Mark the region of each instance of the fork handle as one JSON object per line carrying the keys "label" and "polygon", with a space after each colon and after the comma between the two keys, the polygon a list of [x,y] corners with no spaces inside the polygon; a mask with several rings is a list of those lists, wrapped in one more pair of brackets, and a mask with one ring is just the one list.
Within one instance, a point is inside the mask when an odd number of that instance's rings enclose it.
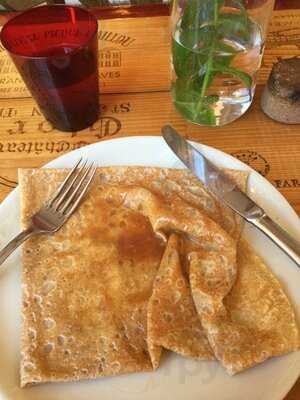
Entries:
{"label": "fork handle", "polygon": [[20,233],[7,244],[0,252],[0,265],[7,259],[10,254],[26,240],[35,233],[34,229],[30,227]]}

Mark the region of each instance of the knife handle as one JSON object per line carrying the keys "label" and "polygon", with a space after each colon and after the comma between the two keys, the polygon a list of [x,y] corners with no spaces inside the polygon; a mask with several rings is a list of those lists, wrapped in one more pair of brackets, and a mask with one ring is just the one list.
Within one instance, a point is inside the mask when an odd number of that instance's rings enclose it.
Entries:
{"label": "knife handle", "polygon": [[300,269],[300,243],[294,239],[284,230],[276,223],[269,217],[265,213],[261,218],[257,219],[249,220],[249,221],[258,228],[266,235],[281,249],[296,263]]}

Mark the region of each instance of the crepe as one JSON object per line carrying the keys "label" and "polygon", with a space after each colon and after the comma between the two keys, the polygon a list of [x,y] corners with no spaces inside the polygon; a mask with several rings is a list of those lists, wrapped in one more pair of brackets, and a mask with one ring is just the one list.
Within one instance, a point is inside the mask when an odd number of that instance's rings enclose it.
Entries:
{"label": "crepe", "polygon": [[[147,371],[158,368],[163,347],[183,355],[203,360],[219,359],[229,373],[238,372],[266,358],[299,348],[299,337],[292,307],[272,274],[244,244],[239,247],[237,264],[237,246],[242,226],[241,221],[233,212],[219,204],[188,171],[142,167],[109,167],[99,169],[97,178],[83,203],[61,230],[52,236],[40,236],[28,240],[23,247],[21,362],[21,386],[42,382],[78,380],[131,372]],[[30,217],[53,192],[67,174],[64,170],[20,170],[20,177],[22,226],[27,227]],[[251,300],[259,295],[268,309],[268,314],[277,319],[275,324],[265,323],[265,314],[259,303]],[[243,190],[246,184],[246,173],[226,171]],[[256,286],[269,288],[273,289],[257,291]],[[279,302],[271,301],[275,295]],[[255,340],[248,339],[250,333]]]}
{"label": "crepe", "polygon": [[[99,176],[101,185],[133,185],[149,189],[152,193],[164,198],[164,202],[171,202],[175,195],[191,206],[203,212],[211,219],[219,225],[231,236],[236,239],[239,237],[242,227],[242,222],[239,216],[227,207],[222,205],[214,196],[207,192],[202,183],[187,170],[146,167],[105,167],[100,170]],[[246,191],[247,179],[248,174],[241,171],[231,170],[226,170],[222,171],[231,178],[242,191]]]}
{"label": "crepe", "polygon": [[[224,304],[229,313],[230,323],[226,326],[220,328],[221,336],[225,334],[226,328],[231,330],[229,337],[233,338],[234,332],[240,332],[240,337],[231,341],[229,346],[223,348],[219,347],[220,358],[229,373],[233,374],[271,357],[298,350],[300,345],[299,338],[299,332],[293,309],[278,280],[245,240],[240,240],[237,253],[238,277],[232,290],[224,300]],[[239,348],[240,358],[235,357]]]}
{"label": "crepe", "polygon": [[[239,268],[247,270],[249,277],[253,271],[259,270],[256,284],[266,287],[276,280],[268,269],[264,267],[268,274],[262,272],[262,263],[256,255],[248,249],[243,242],[239,242],[241,222],[229,225],[224,217],[228,211],[219,213],[217,217],[210,214],[211,208],[207,204],[213,204],[214,200],[207,192],[205,202],[198,199],[198,204],[191,200],[189,187],[184,190],[176,184],[168,184],[169,191],[161,182],[157,182],[154,188],[150,186],[151,190],[138,186],[122,186],[106,187],[102,192],[104,197],[110,198],[112,202],[139,211],[149,218],[155,232],[161,234],[169,242],[158,273],[158,282],[155,281],[153,293],[149,303],[148,316],[148,341],[153,345],[159,345],[184,355],[200,359],[212,359],[203,333],[205,333],[216,358],[220,361],[230,374],[234,374],[261,362],[270,357],[295,350],[299,347],[299,334],[293,310],[278,282],[273,291],[262,291],[259,295],[261,302],[255,303],[250,301],[253,291],[250,279],[237,279]],[[186,245],[180,256],[186,260],[183,264],[188,264],[185,272],[189,277],[192,295],[201,323],[197,326],[201,333],[191,346],[190,338],[192,331],[193,315],[188,323],[168,298],[177,297],[175,282],[178,274],[185,274],[180,265],[179,245],[172,236],[172,232],[179,233]],[[259,304],[269,304],[269,314],[275,314],[282,327],[286,321],[290,329],[277,329],[274,322],[265,328],[264,314],[260,311]],[[241,187],[245,186],[245,175],[237,172],[234,177]],[[242,322],[256,318],[256,323],[251,328]],[[270,296],[278,297],[278,303],[270,301]],[[240,304],[249,304],[241,312]],[[169,251],[174,255],[167,261]],[[242,292],[243,298],[233,295]],[[186,291],[189,297],[189,286],[187,282]],[[237,247],[240,251],[237,263]],[[234,298],[228,305],[226,300]],[[184,181],[186,177],[182,176],[180,180]],[[162,318],[165,312],[168,318]],[[281,319],[281,311],[284,315]]]}
{"label": "crepe", "polygon": [[207,339],[199,318],[192,298],[188,281],[183,273],[180,258],[180,240],[179,236],[175,234],[171,234],[161,262],[160,267],[154,282],[152,295],[149,301],[148,310],[148,341],[185,356],[196,358],[202,360],[208,360],[215,359]]}
{"label": "crepe", "polygon": [[[131,211],[110,203],[112,199],[104,199],[105,187],[114,188],[124,185],[148,190],[149,197],[161,196],[158,201],[171,199],[174,194],[214,217],[216,221],[223,222],[234,232],[238,229],[234,214],[221,217],[228,212],[217,203],[187,171],[133,167],[100,168],[98,178],[84,203],[59,232],[52,236],[43,236],[32,238],[25,243],[23,250],[22,297],[22,309],[23,319],[21,341],[21,386],[47,381],[67,381],[128,372],[147,370],[158,367],[162,347],[154,343],[156,339],[147,333],[147,305],[151,294],[153,281],[160,263],[167,239],[162,232],[160,237],[154,234],[148,217],[142,216],[139,210]],[[22,226],[27,227],[30,217],[53,192],[63,179],[67,172],[59,170],[20,170],[19,179],[21,194]],[[167,347],[176,351],[180,347],[171,345]],[[181,353],[186,355],[187,351],[181,344]],[[187,292],[188,300],[192,305],[191,293]],[[203,342],[207,343],[206,337],[201,336]],[[210,350],[207,358],[212,358]],[[153,251],[148,251],[149,244]]]}
{"label": "crepe", "polygon": [[[141,212],[148,217],[156,233],[161,235],[168,244],[154,286],[148,309],[148,340],[149,350],[154,368],[158,367],[161,354],[160,346],[183,355],[202,360],[212,360],[214,356],[209,346],[200,321],[196,314],[189,283],[187,257],[193,248],[200,248],[188,237],[198,237],[202,242],[201,246],[209,248],[215,247],[218,240],[224,233],[231,248],[233,263],[235,262],[235,243],[240,234],[242,225],[239,217],[226,207],[222,206],[213,196],[206,191],[201,183],[187,171],[170,169],[144,168],[127,168],[126,175],[134,178],[129,178],[130,186],[119,186],[124,182],[122,178],[124,169],[105,168],[100,175],[101,180],[104,184],[103,189],[103,196],[117,205],[128,207]],[[246,187],[247,174],[239,171],[227,170],[226,172],[243,191]],[[177,231],[188,236],[182,237],[180,249],[178,248],[179,240],[169,234]],[[165,261],[170,251],[177,253],[176,262]],[[179,279],[183,284],[178,290],[176,283]],[[181,297],[177,305],[173,300],[177,298],[179,293]],[[109,175],[109,182],[117,186],[106,186],[108,179]],[[169,315],[166,319],[161,318],[162,314]]]}
{"label": "crepe", "polygon": [[[59,232],[51,236],[40,236],[32,238],[25,243],[23,250],[22,295],[22,310],[23,318],[21,338],[21,385],[50,381],[69,381],[123,373],[152,370],[152,365],[148,351],[146,325],[148,300],[151,294],[153,281],[162,256],[164,247],[162,241],[156,237],[148,220],[139,213],[123,208],[117,208],[102,199],[99,195],[100,191],[95,184],[82,205]],[[65,172],[44,170],[22,170],[19,177],[22,209],[22,226],[27,227],[29,218],[49,196],[63,179]]]}
{"label": "crepe", "polygon": [[292,307],[280,284],[271,272],[245,241],[241,240],[238,245],[237,260],[238,272],[236,280],[234,276],[224,284],[224,273],[221,269],[228,266],[226,261],[220,269],[220,263],[217,256],[208,258],[200,252],[194,252],[191,256],[190,274],[191,288],[197,310],[210,344],[216,357],[231,375],[242,371],[264,361],[269,358],[299,349],[299,332]]}
{"label": "crepe", "polygon": [[[109,201],[117,207],[125,207],[141,213],[148,218],[154,231],[167,242],[172,232],[179,232],[183,237],[185,244],[185,257],[194,248],[203,250],[203,254],[206,252],[214,254],[219,251],[221,263],[227,256],[229,277],[224,276],[224,282],[229,280],[228,289],[232,288],[230,279],[235,277],[236,268],[235,264],[236,258],[236,251],[235,240],[219,225],[211,219],[201,210],[192,206],[185,201],[175,192],[162,196],[141,186],[107,185],[102,187],[101,194],[105,200]],[[185,285],[184,289],[185,309],[180,313],[167,299],[167,293],[168,287],[170,297],[176,296],[175,277],[182,273],[177,263],[169,262],[168,253],[164,255],[157,279],[161,279],[160,285],[156,282],[148,311],[148,322],[150,322],[148,333],[148,341],[152,350],[151,355],[153,366],[157,367],[160,354],[157,345],[163,345],[170,350],[199,359],[206,359],[210,360],[213,358],[199,320],[197,325],[197,320],[188,281],[184,279]],[[161,313],[165,312],[163,307],[167,307],[166,311],[172,324],[161,318]],[[199,331],[191,344],[190,342],[192,333],[190,329]],[[184,326],[187,320],[184,314],[190,314],[190,321],[188,326]],[[166,274],[166,269],[173,269],[170,278]],[[171,236],[169,246],[174,248],[174,241]],[[161,305],[161,307],[152,307],[157,300]],[[178,329],[178,332],[174,332],[174,328]],[[170,251],[167,246],[166,252]]]}

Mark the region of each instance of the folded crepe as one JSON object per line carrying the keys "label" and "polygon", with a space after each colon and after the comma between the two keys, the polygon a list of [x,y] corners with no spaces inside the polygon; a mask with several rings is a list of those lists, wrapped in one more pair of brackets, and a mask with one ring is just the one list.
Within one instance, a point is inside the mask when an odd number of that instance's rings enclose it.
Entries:
{"label": "folded crepe", "polygon": [[[154,369],[159,365],[160,349],[156,346],[161,346],[184,355],[188,355],[194,358],[211,360],[213,357],[199,319],[196,315],[188,280],[184,276],[184,270],[181,269],[178,252],[179,252],[178,244],[172,236],[172,232],[177,232],[182,236],[184,243],[184,249],[183,258],[189,255],[192,249],[202,249],[209,252],[219,252],[222,261],[227,255],[231,268],[230,273],[235,274],[236,252],[235,240],[225,232],[223,228],[210,218],[202,211],[192,206],[185,201],[175,192],[169,193],[163,197],[144,187],[136,186],[115,186],[107,185],[101,191],[102,197],[118,207],[125,207],[141,213],[148,218],[156,234],[164,238],[168,243],[154,286],[153,294],[150,300],[148,311],[148,342],[151,349],[150,353]],[[182,277],[185,285],[182,289],[185,299],[185,309],[179,310],[168,300],[168,293],[170,298],[178,296],[175,280],[178,277]],[[190,314],[190,322],[188,326],[184,326],[187,319],[185,314]],[[191,344],[191,337],[196,333],[189,330],[199,331]],[[176,260],[168,255],[177,253]],[[164,312],[169,318],[161,318]],[[160,307],[154,307],[157,302]],[[178,332],[173,331],[176,327]]]}
{"label": "folded crepe", "polygon": [[[181,185],[169,183],[167,191],[163,183],[157,183],[149,189],[132,186],[105,187],[102,194],[117,204],[139,211],[149,218],[154,231],[169,239],[154,285],[148,309],[148,341],[155,350],[155,357],[152,357],[153,366],[158,366],[159,345],[183,355],[204,360],[212,359],[211,351],[207,345],[205,334],[215,356],[223,365],[230,374],[234,374],[274,356],[297,350],[299,346],[299,332],[292,307],[277,280],[260,259],[243,241],[238,241],[242,223],[227,210],[219,209],[217,216],[209,213],[215,200],[206,192],[206,202],[201,199],[202,186],[198,188],[197,207],[191,196],[189,187],[184,191]],[[193,302],[188,301],[185,313],[191,316],[188,325],[182,310],[174,304],[174,300],[180,296],[176,287],[176,279],[184,277],[184,268],[180,265],[189,264],[186,269],[191,287],[186,279],[181,295],[191,299],[191,294]],[[230,177],[243,189],[246,183],[246,176],[237,172]],[[179,246],[173,232],[182,236],[185,246]],[[201,323],[194,324],[194,306],[195,304]],[[268,316],[262,311],[261,304],[269,307]],[[173,174],[171,182],[177,181]],[[253,297],[261,301],[252,302]],[[256,280],[253,286],[253,273]],[[263,287],[262,291],[256,288]]]}
{"label": "folded crepe", "polygon": [[[265,322],[265,315],[259,303],[250,301],[254,295],[252,271],[258,271],[256,284],[267,287],[269,281],[276,282],[269,270],[243,247],[237,252],[242,273],[238,272],[236,259],[237,243],[241,230],[241,223],[234,213],[219,204],[187,170],[134,167],[109,167],[99,169],[98,177],[84,202],[60,231],[51,236],[40,236],[28,240],[23,247],[22,300],[23,318],[21,340],[21,385],[50,381],[65,381],[92,378],[129,372],[147,371],[159,366],[162,347],[186,356],[210,360],[216,356],[230,372],[236,372],[255,364],[265,358],[296,349],[299,344],[298,332],[292,308],[278,283],[272,287],[279,303],[270,300],[269,292],[259,291],[260,298],[266,296],[266,304],[280,322],[281,329]],[[67,174],[64,170],[20,170],[22,225],[28,226],[29,218],[53,192]],[[246,339],[250,323],[252,327],[251,335],[259,340],[259,356],[250,352]],[[246,182],[245,174],[229,171],[233,179],[243,188]],[[271,347],[265,331],[276,333],[274,340],[282,345]],[[239,334],[246,347],[235,345]],[[243,362],[246,349],[247,362]],[[285,312],[284,318],[278,310]]]}
{"label": "folded crepe", "polygon": [[204,292],[202,288],[206,277],[203,273],[204,264],[202,257],[199,261],[196,256],[191,266],[191,283],[193,295],[199,315],[213,350],[217,358],[231,375],[260,363],[271,357],[281,355],[299,349],[299,332],[292,307],[279,282],[264,263],[261,258],[257,256],[247,242],[242,239],[239,243],[237,249],[237,261],[238,271],[237,278],[229,294],[222,300],[221,296],[216,296],[216,290],[218,273],[216,270],[215,285]]}
{"label": "folded crepe", "polygon": [[[196,310],[192,297],[188,281],[182,270],[180,258],[180,240],[179,236],[175,234],[171,234],[168,241],[160,266],[159,270],[153,284],[153,292],[148,304],[148,342],[157,346],[161,346],[185,356],[196,358],[200,360],[210,360],[215,358],[207,339]],[[157,366],[155,356],[152,360],[155,367]]]}

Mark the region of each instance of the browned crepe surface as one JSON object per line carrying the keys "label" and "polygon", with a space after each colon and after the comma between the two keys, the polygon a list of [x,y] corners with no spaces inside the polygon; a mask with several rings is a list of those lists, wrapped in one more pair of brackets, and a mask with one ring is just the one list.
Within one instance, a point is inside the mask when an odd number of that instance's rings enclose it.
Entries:
{"label": "browned crepe surface", "polygon": [[[262,274],[261,263],[243,247],[239,251],[239,263],[244,274],[238,274],[236,246],[241,230],[241,222],[232,212],[218,203],[191,174],[182,170],[136,167],[109,167],[99,169],[99,175],[83,204],[62,229],[54,235],[33,238],[26,243],[23,250],[23,306],[21,384],[60,380],[75,380],[130,372],[151,370],[159,365],[162,346],[183,355],[208,360],[216,356],[231,373],[237,372],[267,358],[296,348],[298,332],[290,304],[281,290],[280,301],[290,323],[284,346],[271,348],[269,338],[258,333],[265,316],[251,300],[253,283],[249,270],[257,270],[257,281],[262,284],[272,276],[271,272]],[[50,195],[63,179],[65,172],[57,170],[22,170],[20,174],[22,209],[22,223],[26,227],[29,218]],[[257,318],[252,333],[261,341],[256,354],[250,351],[246,338],[248,318]],[[243,173],[228,171],[241,188],[245,188],[247,176]],[[278,329],[274,341],[282,341],[283,329]],[[238,347],[235,342],[240,335],[245,346]],[[273,331],[274,324],[269,326],[269,332]]]}
{"label": "browned crepe surface", "polygon": [[[123,208],[117,208],[100,198],[98,189],[95,184],[84,203],[61,230],[52,236],[41,236],[30,239],[25,243],[23,251],[23,272],[22,276],[23,298],[22,310],[24,319],[22,328],[21,349],[22,353],[21,370],[21,382],[22,386],[32,383],[48,381],[74,380],[130,372],[152,370],[152,365],[148,354],[146,324],[148,299],[152,291],[152,285],[163,251],[162,242],[155,236],[148,220],[139,213]],[[20,181],[22,201],[22,225],[27,226],[29,217],[54,190],[65,174],[59,171],[49,171],[43,170],[31,171],[27,170],[20,173]]]}
{"label": "browned crepe surface", "polygon": [[[182,204],[181,197],[191,205],[190,209],[185,205],[185,213],[193,212],[195,206],[227,225],[232,232],[237,232],[238,226],[235,217],[217,203],[187,171],[132,167],[101,168],[99,176],[84,203],[63,228],[53,236],[40,236],[27,241],[23,250],[23,308],[21,380],[22,385],[46,381],[80,379],[134,371],[147,370],[151,368],[149,353],[154,367],[158,366],[161,350],[160,346],[153,342],[157,339],[146,334],[147,304],[165,244],[155,236],[148,217],[143,216],[139,210],[131,210],[112,204],[112,199],[103,199],[114,185],[127,185],[131,192],[140,192],[140,198],[149,208],[158,194],[169,201],[176,195],[175,211]],[[51,194],[63,179],[66,172],[55,170],[22,170],[20,174],[20,181],[23,226],[27,226],[30,217]],[[194,307],[190,292],[186,292],[190,306]],[[168,348],[179,350],[178,343],[172,343]],[[136,193],[131,202],[140,203]],[[181,346],[181,353],[185,354],[190,351]],[[161,197],[156,199],[159,208]],[[212,358],[210,350],[206,358]],[[206,338],[202,335],[203,341],[207,343]],[[184,344],[184,338],[178,338]],[[196,351],[192,356],[198,356]]]}

